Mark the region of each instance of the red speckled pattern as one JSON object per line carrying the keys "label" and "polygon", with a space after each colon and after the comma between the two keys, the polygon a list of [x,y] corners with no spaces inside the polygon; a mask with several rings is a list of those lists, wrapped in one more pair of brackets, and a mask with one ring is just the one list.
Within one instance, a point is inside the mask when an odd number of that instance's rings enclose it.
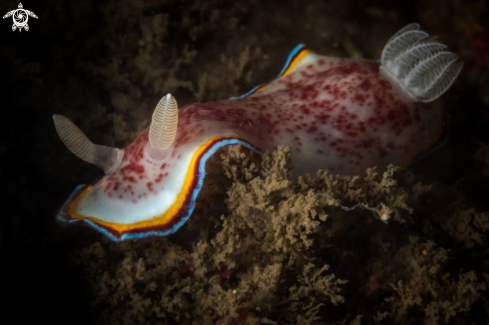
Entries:
{"label": "red speckled pattern", "polygon": [[414,157],[430,147],[436,141],[444,122],[444,111],[438,104],[403,102],[388,82],[379,76],[379,65],[373,61],[329,58],[310,54],[290,74],[272,83],[263,91],[244,98],[192,105],[181,110],[177,144],[190,142],[217,129],[229,129],[262,150],[272,150],[279,145],[289,145],[293,150],[294,174],[313,173],[318,169],[329,169],[333,172],[347,175],[364,174],[366,168],[376,166],[383,170],[390,163],[400,166],[408,164]]}
{"label": "red speckled pattern", "polygon": [[130,146],[126,147],[120,170],[115,175],[104,177],[80,202],[77,213],[97,217],[104,221],[130,224],[150,219],[165,212],[175,201],[183,186],[183,182],[189,170],[189,163],[195,156],[197,150],[213,137],[238,136],[262,151],[275,149],[279,145],[291,146],[294,175],[314,173],[319,169],[328,169],[332,172],[347,175],[363,175],[367,167],[377,166],[381,170],[391,163],[398,166],[406,165],[436,141],[444,122],[444,111],[437,103],[424,104],[402,101],[389,82],[379,76],[377,62],[363,60],[330,58],[310,53],[289,74],[271,83],[262,91],[241,99],[194,104],[180,109],[177,135],[171,154],[162,162],[154,162],[145,155],[144,147],[148,141],[148,128],[141,133]]}

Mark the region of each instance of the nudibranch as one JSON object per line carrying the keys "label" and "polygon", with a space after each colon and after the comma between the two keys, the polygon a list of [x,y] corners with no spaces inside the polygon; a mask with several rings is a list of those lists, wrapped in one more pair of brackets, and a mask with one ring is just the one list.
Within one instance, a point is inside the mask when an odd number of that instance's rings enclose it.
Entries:
{"label": "nudibranch", "polygon": [[437,99],[450,87],[463,67],[455,54],[447,51],[445,46],[420,29],[418,24],[410,24],[394,35],[386,44],[379,63],[370,60],[337,58],[317,55],[303,45],[297,46],[290,55],[285,66],[276,79],[269,83],[256,87],[242,96],[216,102],[198,103],[179,109],[175,99],[169,94],[162,98],[155,109],[151,123],[128,147],[122,150],[93,144],[78,128],[65,117],[58,115],[53,116],[56,129],[61,139],[69,149],[79,157],[102,168],[106,175],[94,186],[81,185],[75,189],[58,214],[58,220],[90,226],[116,241],[155,235],[168,235],[178,230],[191,215],[204,180],[206,161],[221,147],[237,143],[258,154],[273,150],[280,145],[289,145],[292,153],[292,166],[294,175],[314,173],[319,169],[327,169],[336,174],[351,175],[364,174],[366,168],[376,166],[381,170],[390,164],[406,167],[417,156],[432,147],[442,135],[445,119],[444,109]]}

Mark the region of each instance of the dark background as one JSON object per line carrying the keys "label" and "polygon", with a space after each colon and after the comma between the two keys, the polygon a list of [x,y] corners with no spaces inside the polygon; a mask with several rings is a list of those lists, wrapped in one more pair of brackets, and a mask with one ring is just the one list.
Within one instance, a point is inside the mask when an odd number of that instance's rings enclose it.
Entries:
{"label": "dark background", "polygon": [[[155,104],[162,95],[172,92],[182,106],[197,101],[217,100],[242,93],[255,85],[272,79],[280,70],[290,50],[299,43],[305,43],[316,52],[334,56],[378,58],[387,39],[407,23],[416,22],[458,54],[466,64],[461,76],[445,97],[450,124],[447,144],[416,163],[412,169],[420,179],[448,189],[441,201],[462,195],[469,204],[482,211],[487,210],[487,178],[484,173],[484,157],[475,160],[474,155],[487,143],[489,98],[488,83],[489,50],[488,9],[485,1],[302,1],[61,1],[23,1],[24,8],[34,12],[39,18],[29,18],[30,31],[11,32],[12,18],[0,21],[0,90],[1,94],[0,161],[0,291],[3,297],[1,307],[3,319],[16,319],[16,323],[48,321],[52,324],[87,324],[93,320],[85,294],[83,275],[66,261],[70,253],[100,239],[100,235],[89,229],[63,226],[54,221],[56,213],[76,185],[94,182],[103,175],[102,171],[79,160],[65,148],[55,132],[51,116],[55,113],[68,116],[96,143],[124,147],[147,125]],[[18,2],[4,0],[0,4],[1,14],[17,8]]]}

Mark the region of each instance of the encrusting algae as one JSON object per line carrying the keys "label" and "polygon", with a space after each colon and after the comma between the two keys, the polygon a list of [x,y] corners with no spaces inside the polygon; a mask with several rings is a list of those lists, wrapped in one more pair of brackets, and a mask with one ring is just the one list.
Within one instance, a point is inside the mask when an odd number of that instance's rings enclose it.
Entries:
{"label": "encrusting algae", "polygon": [[[73,255],[73,261],[84,268],[93,309],[98,316],[96,323],[125,324],[326,324],[375,324],[398,323],[423,314],[428,324],[447,323],[454,317],[466,314],[485,292],[488,275],[484,274],[482,279],[472,271],[452,275],[442,270],[451,256],[449,251],[436,246],[432,240],[422,241],[417,237],[403,233],[401,224],[410,223],[413,200],[430,190],[421,184],[414,186],[412,191],[398,185],[392,166],[382,175],[370,168],[365,178],[332,175],[320,170],[315,177],[308,175],[290,181],[290,153],[288,147],[280,147],[273,153],[265,153],[260,164],[255,155],[237,146],[229,146],[217,154],[206,170],[209,174],[195,213],[187,225],[174,235],[119,243],[96,243]],[[222,206],[210,197],[226,197]],[[219,191],[224,183],[228,187],[227,194]],[[367,309],[375,300],[376,311]]]}

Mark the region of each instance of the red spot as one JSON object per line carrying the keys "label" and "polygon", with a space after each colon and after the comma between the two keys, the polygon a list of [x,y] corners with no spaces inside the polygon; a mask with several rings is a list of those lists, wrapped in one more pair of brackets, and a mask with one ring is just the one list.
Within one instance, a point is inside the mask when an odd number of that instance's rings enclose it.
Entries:
{"label": "red spot", "polygon": [[300,93],[301,93],[300,98],[300,99],[305,100],[313,100],[317,97],[318,93],[315,86],[313,85],[308,85],[306,86],[301,88]]}
{"label": "red spot", "polygon": [[323,154],[324,153],[323,150],[318,150],[318,153]]}
{"label": "red spot", "polygon": [[167,164],[165,163],[163,163],[160,168],[160,170],[164,170],[162,169],[166,168]]}
{"label": "red spot", "polygon": [[317,131],[319,129],[315,126],[312,126],[310,127],[306,130],[308,133],[313,133]]}
{"label": "red spot", "polygon": [[152,192],[153,192],[153,186],[152,188],[153,183],[151,182],[147,182],[146,185],[149,191]]}
{"label": "red spot", "polygon": [[112,188],[113,184],[111,181],[109,181],[106,186],[104,190],[104,194],[105,193],[109,192]]}
{"label": "red spot", "polygon": [[163,177],[163,173],[162,175],[161,172],[155,180],[155,183],[160,183]]}
{"label": "red spot", "polygon": [[320,113],[316,118],[321,124],[325,125],[330,117],[330,115],[322,113]]}
{"label": "red spot", "polygon": [[364,91],[368,91],[372,86],[372,85],[370,81],[371,80],[365,79],[364,78],[363,82],[360,83],[357,87],[357,88],[362,90]]}
{"label": "red spot", "polygon": [[363,106],[365,104],[365,100],[366,100],[364,95],[360,94],[357,94],[353,96],[352,101],[353,103],[357,102],[360,106]]}

